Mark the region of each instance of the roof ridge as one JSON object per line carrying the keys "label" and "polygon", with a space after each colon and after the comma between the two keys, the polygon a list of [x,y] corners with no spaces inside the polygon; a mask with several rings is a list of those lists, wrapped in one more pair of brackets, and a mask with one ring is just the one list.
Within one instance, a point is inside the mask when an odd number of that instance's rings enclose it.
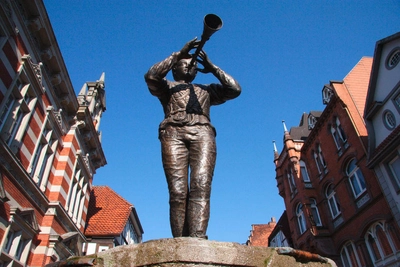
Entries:
{"label": "roof ridge", "polygon": [[132,204],[119,194],[108,186],[109,185],[102,185],[100,186],[93,186],[93,189],[102,187],[105,188],[106,188],[112,193],[116,196],[118,197],[127,204],[132,207],[134,207],[134,205]]}

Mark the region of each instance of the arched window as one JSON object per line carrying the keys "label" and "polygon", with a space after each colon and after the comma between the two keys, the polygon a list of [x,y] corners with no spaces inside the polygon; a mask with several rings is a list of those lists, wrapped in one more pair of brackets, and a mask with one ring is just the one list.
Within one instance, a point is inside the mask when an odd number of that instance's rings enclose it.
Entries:
{"label": "arched window", "polygon": [[318,145],[318,156],[320,163],[323,168],[326,168],[326,163],[322,153],[322,150],[320,145]]}
{"label": "arched window", "polygon": [[335,121],[336,123],[336,128],[341,141],[344,143],[348,142],[347,141],[347,138],[345,133],[340,122],[338,117],[337,116]]}
{"label": "arched window", "polygon": [[321,174],[322,172],[319,162],[318,157],[318,155],[314,150],[313,155],[316,165],[317,169],[318,169],[318,173]]}
{"label": "arched window", "polygon": [[296,192],[296,186],[293,173],[291,168],[289,168],[287,172],[287,176],[290,189],[290,191],[292,194]]}
{"label": "arched window", "polygon": [[384,229],[382,224],[378,224],[376,227],[376,236],[382,249],[382,251],[385,257],[386,256],[391,255],[393,252],[392,248],[389,242],[388,237],[385,230]]}
{"label": "arched window", "polygon": [[318,144],[315,151],[312,152],[313,154],[314,159],[319,173],[320,174],[324,171],[326,174],[326,163],[322,153],[322,150],[320,144]]}
{"label": "arched window", "polygon": [[316,165],[318,169],[319,174],[323,173],[322,172],[326,173],[327,172],[326,167],[326,163],[322,153],[322,150],[320,144],[318,144],[315,151],[313,151],[313,155]]}
{"label": "arched window", "polygon": [[329,185],[326,190],[326,195],[331,214],[333,219],[337,217],[340,213],[340,205],[337,200],[336,196],[336,192],[333,190],[333,186],[331,185]]}
{"label": "arched window", "polygon": [[354,267],[361,266],[361,262],[356,252],[355,244],[354,246],[353,242],[348,242],[343,246],[340,254],[342,262],[344,267]]}
{"label": "arched window", "polygon": [[316,200],[312,198],[311,197],[310,202],[312,217],[313,221],[316,226],[322,226],[322,224],[321,220],[317,206]]}
{"label": "arched window", "polygon": [[345,133],[338,117],[336,117],[334,123],[331,125],[330,130],[332,135],[340,157],[340,155],[342,155],[344,149],[345,149],[348,147],[346,134]]}
{"label": "arched window", "polygon": [[361,171],[356,165],[354,160],[355,159],[351,160],[347,166],[347,168],[346,172],[348,176],[351,186],[353,193],[355,198],[359,197],[366,189],[366,185],[365,180]]}
{"label": "arched window", "polygon": [[330,129],[332,135],[336,146],[339,151],[341,148],[338,131],[336,129],[334,126],[331,126]]}
{"label": "arched window", "polygon": [[373,261],[378,261],[388,256],[392,255],[395,250],[396,250],[390,234],[387,230],[385,222],[379,222],[372,225],[365,235],[365,240],[370,256]]}
{"label": "arched window", "polygon": [[310,182],[310,180],[306,166],[304,161],[300,160],[300,170],[302,177],[303,181],[306,182]]}
{"label": "arched window", "polygon": [[300,234],[302,234],[304,233],[306,229],[306,225],[305,218],[303,210],[303,206],[300,202],[297,206],[296,211],[297,218],[299,229]]}

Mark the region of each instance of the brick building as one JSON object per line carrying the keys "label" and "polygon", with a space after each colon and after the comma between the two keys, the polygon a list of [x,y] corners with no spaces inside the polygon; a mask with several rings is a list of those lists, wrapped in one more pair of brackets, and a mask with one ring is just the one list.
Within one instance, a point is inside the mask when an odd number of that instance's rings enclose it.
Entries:
{"label": "brick building", "polygon": [[[288,131],[285,124],[283,146],[281,153],[275,150],[276,177],[279,193],[284,200],[294,248],[305,250],[331,258],[340,266],[397,266],[396,254],[400,249],[399,229],[393,218],[391,211],[384,197],[374,172],[367,167],[367,132],[363,117],[365,103],[372,63],[372,59],[364,56],[342,81],[332,81],[323,87],[322,92],[323,102],[326,106],[322,112],[313,112],[303,114],[298,127],[293,127]],[[378,248],[382,253],[382,259],[378,265],[374,260]]]}
{"label": "brick building", "polygon": [[267,247],[269,246],[268,241],[268,239],[271,233],[275,227],[276,225],[276,221],[274,217],[272,217],[270,222],[267,224],[253,224],[252,227],[250,234],[246,243],[249,246],[260,246]]}
{"label": "brick building", "polygon": [[87,241],[84,235],[92,182],[97,169],[105,165],[106,161],[101,142],[101,133],[99,127],[102,115],[106,108],[104,74],[97,81],[85,83],[77,97],[72,85],[42,0],[0,0],[0,254],[0,266],[43,266],[48,263],[64,259],[72,255],[82,255],[82,244]]}

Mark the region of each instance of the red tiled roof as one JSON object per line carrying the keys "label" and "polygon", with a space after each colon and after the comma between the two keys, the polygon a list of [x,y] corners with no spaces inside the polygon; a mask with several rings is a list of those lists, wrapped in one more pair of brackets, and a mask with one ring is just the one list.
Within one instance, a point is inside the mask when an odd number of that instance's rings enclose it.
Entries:
{"label": "red tiled roof", "polygon": [[133,206],[123,198],[107,186],[94,186],[90,198],[88,212],[87,227],[85,231],[85,236],[116,236],[121,234],[127,222]]}
{"label": "red tiled roof", "polygon": [[373,57],[363,57],[346,76],[344,79],[347,88],[358,110],[362,116],[364,111],[370,76],[373,61]]}

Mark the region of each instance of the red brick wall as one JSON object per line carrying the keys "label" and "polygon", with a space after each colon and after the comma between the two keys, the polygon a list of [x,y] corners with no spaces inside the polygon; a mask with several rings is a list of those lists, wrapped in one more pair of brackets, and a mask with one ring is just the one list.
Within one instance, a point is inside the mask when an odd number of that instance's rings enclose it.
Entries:
{"label": "red brick wall", "polygon": [[[291,163],[288,155],[284,158],[284,152],[281,153],[280,158],[276,160],[279,191],[284,198],[288,219],[295,248],[303,249],[333,258],[339,262],[339,255],[341,247],[348,241],[359,242],[363,240],[365,233],[371,225],[379,220],[390,221],[392,217],[389,207],[383,196],[378,182],[374,172],[366,167],[366,150],[365,143],[366,137],[359,134],[365,134],[366,130],[359,113],[353,114],[356,109],[353,103],[346,103],[351,100],[350,95],[343,93],[345,104],[338,100],[327,105],[319,122],[310,134],[301,151],[296,151],[295,159],[305,161],[312,184],[312,188],[306,188],[301,178],[295,175],[295,181],[298,193],[292,198],[290,192],[288,181],[285,171],[296,166]],[[356,159],[356,165],[360,168],[367,184],[366,189],[370,200],[358,209],[346,172],[347,163],[352,159]],[[338,200],[341,206],[341,217],[344,221],[335,229],[325,194],[326,187],[332,183]],[[329,126],[335,122],[335,117],[338,117],[347,137],[348,148],[344,150],[343,155],[339,155]],[[316,199],[323,227],[313,227],[307,215],[310,209],[306,210],[309,203],[309,198]],[[328,172],[320,177],[312,152],[320,144],[327,167]],[[296,207],[299,202],[306,206],[303,211],[306,216],[306,230],[303,234],[299,234],[296,212]],[[365,257],[362,261],[369,262],[366,248],[363,252]],[[291,149],[295,146],[289,141],[285,150]],[[399,230],[395,226],[394,233],[399,236]]]}

